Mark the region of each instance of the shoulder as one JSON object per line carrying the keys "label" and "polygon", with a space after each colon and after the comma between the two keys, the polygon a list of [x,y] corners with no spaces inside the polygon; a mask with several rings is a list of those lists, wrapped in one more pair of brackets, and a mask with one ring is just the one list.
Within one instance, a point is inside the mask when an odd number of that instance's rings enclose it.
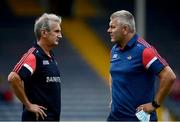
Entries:
{"label": "shoulder", "polygon": [[30,48],[23,56],[22,59],[24,59],[24,61],[28,61],[31,62],[35,60],[36,60],[36,53],[37,49],[34,47]]}
{"label": "shoulder", "polygon": [[151,45],[144,39],[140,37],[137,39],[136,47],[137,51],[139,51],[142,55],[143,57],[144,54],[148,54],[147,55],[152,53],[152,51],[153,53],[155,49],[154,49],[152,45]]}
{"label": "shoulder", "polygon": [[35,53],[37,49],[33,47],[32,47],[22,55],[21,60],[24,59],[30,58],[36,55],[35,54]]}
{"label": "shoulder", "polygon": [[148,48],[152,46],[144,39],[140,37],[137,39],[138,44],[142,45],[143,47],[147,47]]}
{"label": "shoulder", "polygon": [[19,61],[15,66],[13,70],[13,71],[18,73],[19,71],[23,66],[27,68],[32,67],[34,69],[35,69],[36,63],[36,55],[35,57],[34,53],[36,49],[36,48],[33,47],[31,48],[23,55]]}

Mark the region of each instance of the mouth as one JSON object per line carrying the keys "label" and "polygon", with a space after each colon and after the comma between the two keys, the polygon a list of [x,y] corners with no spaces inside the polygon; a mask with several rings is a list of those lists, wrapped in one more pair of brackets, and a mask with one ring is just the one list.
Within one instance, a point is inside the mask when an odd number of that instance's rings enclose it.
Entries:
{"label": "mouth", "polygon": [[56,38],[55,43],[59,44],[60,40],[61,39],[57,39]]}
{"label": "mouth", "polygon": [[59,42],[61,38],[59,37],[57,37],[57,39]]}
{"label": "mouth", "polygon": [[57,37],[56,41],[58,42],[62,39],[60,37]]}

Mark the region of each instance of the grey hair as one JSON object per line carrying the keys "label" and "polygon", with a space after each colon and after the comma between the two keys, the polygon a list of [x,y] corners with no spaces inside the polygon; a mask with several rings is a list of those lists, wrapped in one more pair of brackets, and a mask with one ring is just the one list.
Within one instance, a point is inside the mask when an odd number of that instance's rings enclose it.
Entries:
{"label": "grey hair", "polygon": [[135,22],[134,17],[131,13],[125,10],[119,10],[121,11],[114,12],[110,17],[110,19],[114,19],[117,18],[119,23],[120,25],[120,23],[124,25],[128,25],[128,27],[129,27],[131,32],[134,33],[136,32]]}
{"label": "grey hair", "polygon": [[49,26],[50,21],[58,22],[60,25],[62,20],[61,17],[54,14],[50,14],[44,13],[43,15],[38,18],[35,22],[34,28],[34,32],[37,39],[39,40],[41,35],[41,30],[45,30],[50,31],[50,24]]}

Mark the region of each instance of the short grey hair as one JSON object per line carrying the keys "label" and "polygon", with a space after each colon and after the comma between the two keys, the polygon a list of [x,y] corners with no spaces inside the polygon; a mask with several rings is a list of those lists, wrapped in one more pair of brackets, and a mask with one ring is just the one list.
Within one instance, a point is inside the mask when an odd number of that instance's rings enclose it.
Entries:
{"label": "short grey hair", "polygon": [[54,14],[50,14],[44,13],[43,15],[38,18],[35,22],[34,28],[34,32],[37,39],[39,40],[41,35],[41,30],[45,30],[50,31],[50,24],[49,26],[50,21],[58,22],[60,25],[62,20],[61,17]]}
{"label": "short grey hair", "polygon": [[128,25],[130,29],[131,32],[134,33],[136,32],[135,22],[134,17],[129,11],[123,10],[119,10],[121,11],[114,12],[110,17],[110,19],[114,19],[117,18],[119,23],[120,23],[124,25]]}

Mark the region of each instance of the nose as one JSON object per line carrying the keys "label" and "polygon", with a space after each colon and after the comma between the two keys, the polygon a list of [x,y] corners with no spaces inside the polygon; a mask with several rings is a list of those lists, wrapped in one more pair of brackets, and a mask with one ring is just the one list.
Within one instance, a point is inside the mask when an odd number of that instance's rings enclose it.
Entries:
{"label": "nose", "polygon": [[62,34],[61,33],[57,36],[59,40],[61,37],[62,39]]}
{"label": "nose", "polygon": [[111,30],[110,31],[110,27],[107,31],[109,34]]}

